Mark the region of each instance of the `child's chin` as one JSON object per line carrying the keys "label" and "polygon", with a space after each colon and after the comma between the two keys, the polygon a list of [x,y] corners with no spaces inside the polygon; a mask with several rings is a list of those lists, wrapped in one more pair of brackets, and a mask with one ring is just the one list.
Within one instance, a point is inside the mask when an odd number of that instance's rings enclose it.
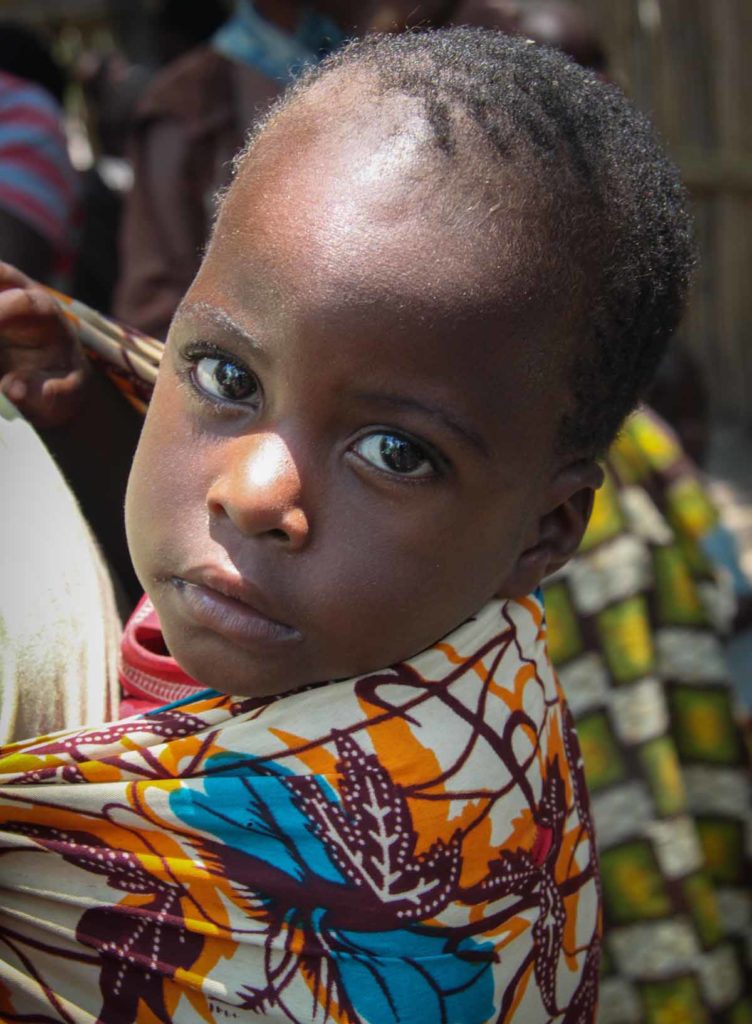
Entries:
{"label": "child's chin", "polygon": [[223,650],[216,650],[217,645],[183,643],[169,645],[173,656],[183,670],[201,686],[224,693],[245,697],[258,697],[275,696],[301,687],[310,682],[310,678],[301,678],[300,673],[291,668],[273,663],[271,659],[256,660],[244,651],[221,645]]}

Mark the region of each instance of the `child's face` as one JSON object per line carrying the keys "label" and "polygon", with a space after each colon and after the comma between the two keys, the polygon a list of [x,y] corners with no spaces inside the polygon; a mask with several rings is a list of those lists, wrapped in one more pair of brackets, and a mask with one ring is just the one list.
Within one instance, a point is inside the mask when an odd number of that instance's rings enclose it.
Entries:
{"label": "child's face", "polygon": [[582,474],[562,488],[563,468],[553,455],[558,421],[566,400],[564,374],[531,372],[531,352],[540,348],[541,320],[515,306],[514,272],[467,222],[446,227],[430,199],[425,158],[384,140],[380,129],[331,140],[327,133],[302,141],[293,126],[276,128],[277,144],[264,147],[244,166],[224,205],[210,250],[174,322],[128,489],[127,524],[134,565],[160,616],[167,644],[184,669],[205,685],[236,694],[270,694],[311,682],[360,674],[412,656],[456,627],[493,596],[525,593],[578,537],[561,540],[573,521],[567,502],[578,508],[576,534],[588,518]]}

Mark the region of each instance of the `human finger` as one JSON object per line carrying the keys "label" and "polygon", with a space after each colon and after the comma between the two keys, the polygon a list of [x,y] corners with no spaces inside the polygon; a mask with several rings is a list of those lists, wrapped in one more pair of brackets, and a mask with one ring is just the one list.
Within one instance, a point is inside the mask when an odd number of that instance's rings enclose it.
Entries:
{"label": "human finger", "polygon": [[0,381],[0,389],[13,403],[24,416],[36,427],[58,426],[70,419],[80,406],[84,391],[84,385],[87,374],[85,369],[77,368],[65,373],[52,373],[38,372],[23,376],[17,373],[6,374]]}
{"label": "human finger", "polygon": [[55,300],[47,293],[39,288],[10,287],[4,291],[0,291],[0,335],[11,332],[20,340],[24,339],[31,345],[43,343],[47,340],[40,332],[40,328],[47,329],[53,327],[56,341],[61,340],[67,333],[64,318]]}
{"label": "human finger", "polygon": [[35,281],[26,275],[12,264],[0,260],[0,290],[4,290],[8,288],[21,288],[28,289],[38,285]]}
{"label": "human finger", "polygon": [[19,407],[22,404],[26,396],[28,390],[26,381],[21,374],[11,372],[4,375],[0,380],[0,391],[12,402]]}

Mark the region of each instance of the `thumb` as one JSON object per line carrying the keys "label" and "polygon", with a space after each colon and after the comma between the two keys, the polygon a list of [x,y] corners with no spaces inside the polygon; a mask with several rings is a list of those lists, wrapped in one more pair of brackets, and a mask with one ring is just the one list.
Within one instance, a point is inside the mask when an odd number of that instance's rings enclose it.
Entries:
{"label": "thumb", "polygon": [[78,368],[65,373],[36,371],[24,376],[17,372],[6,374],[0,383],[0,389],[14,404],[23,415],[37,428],[60,426],[69,420],[77,411],[81,403],[86,375],[85,369]]}
{"label": "thumb", "polygon": [[25,400],[28,390],[26,381],[19,373],[6,373],[0,381],[0,391],[12,402],[18,406]]}

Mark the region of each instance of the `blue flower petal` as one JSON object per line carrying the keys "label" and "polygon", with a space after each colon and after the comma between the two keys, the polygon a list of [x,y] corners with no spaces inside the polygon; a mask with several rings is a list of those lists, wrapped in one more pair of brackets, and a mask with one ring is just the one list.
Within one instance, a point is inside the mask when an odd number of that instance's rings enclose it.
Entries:
{"label": "blue flower petal", "polygon": [[359,1016],[368,1024],[483,1024],[494,1016],[493,944],[463,940],[456,951],[446,952],[447,936],[441,933],[433,935],[408,929],[397,929],[382,933],[336,932],[343,948],[332,951],[342,983]]}
{"label": "blue flower petal", "polygon": [[186,783],[170,795],[170,807],[174,814],[191,827],[214,836],[222,844],[264,861],[273,867],[288,874],[298,882],[313,874],[329,882],[344,883],[343,877],[331,860],[324,845],[315,835],[308,820],[295,805],[292,794],[282,779],[269,774],[254,774],[247,758],[243,758],[242,767],[237,775],[228,774],[232,767],[231,758],[224,755],[227,761],[221,774],[211,774]]}

